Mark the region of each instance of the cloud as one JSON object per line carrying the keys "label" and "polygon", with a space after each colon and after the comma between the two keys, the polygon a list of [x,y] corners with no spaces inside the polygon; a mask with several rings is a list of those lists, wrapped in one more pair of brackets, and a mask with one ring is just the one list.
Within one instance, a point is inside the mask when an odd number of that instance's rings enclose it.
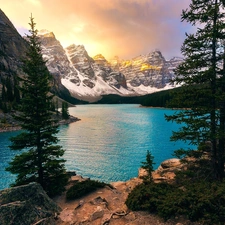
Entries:
{"label": "cloud", "polygon": [[184,33],[191,31],[192,27],[184,23],[180,23],[180,15],[182,10],[188,7],[190,0],[112,0],[84,0],[80,1],[68,0],[64,1],[58,0],[25,0],[21,1],[13,0],[0,0],[2,9],[11,20],[16,27],[28,28],[29,17],[32,12],[38,29],[47,29],[54,32],[57,38],[65,47],[72,43],[84,45],[91,56],[101,53],[108,58],[117,55],[122,58],[131,58],[141,54],[146,54],[155,49],[160,49],[166,58],[180,54],[180,47],[184,39]]}

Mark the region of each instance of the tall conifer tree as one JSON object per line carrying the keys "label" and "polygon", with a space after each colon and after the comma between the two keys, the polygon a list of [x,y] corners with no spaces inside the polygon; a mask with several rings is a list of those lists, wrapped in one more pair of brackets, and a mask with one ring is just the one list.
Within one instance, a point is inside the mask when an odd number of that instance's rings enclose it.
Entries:
{"label": "tall conifer tree", "polygon": [[57,145],[58,140],[55,134],[59,131],[56,122],[52,118],[51,106],[52,96],[50,93],[50,79],[52,78],[48,70],[42,57],[40,44],[35,27],[34,19],[31,15],[30,22],[30,35],[26,35],[30,45],[23,63],[23,70],[26,75],[21,80],[22,86],[20,90],[22,94],[21,105],[19,109],[20,113],[15,118],[20,121],[23,131],[15,137],[11,138],[11,144],[10,148],[13,150],[24,150],[20,155],[16,155],[6,170],[18,175],[14,185],[19,185],[26,184],[30,182],[39,182],[50,196],[58,194],[63,190],[67,180],[67,176],[65,172],[64,161],[62,158],[64,151],[61,146]]}
{"label": "tall conifer tree", "polygon": [[20,101],[20,93],[18,87],[19,89],[19,83],[17,78],[14,74],[14,79],[13,77],[14,83],[14,100],[17,105]]}
{"label": "tall conifer tree", "polygon": [[66,102],[62,102],[62,118],[65,119],[69,119],[69,115],[70,117],[68,110],[68,103]]}
{"label": "tall conifer tree", "polygon": [[224,164],[225,158],[224,153],[225,133],[224,104],[225,94],[224,81],[225,77],[224,62],[224,49],[225,37],[224,33],[225,29],[224,0],[192,0],[190,7],[182,12],[182,21],[186,21],[198,28],[195,34],[186,34],[186,39],[183,44],[181,50],[185,58],[184,62],[177,68],[175,82],[183,86],[183,92],[179,92],[175,99],[177,105],[178,102],[179,107],[188,107],[189,109],[184,111],[178,112],[172,116],[168,116],[167,119],[181,123],[187,124],[178,131],[173,133],[172,140],[179,140],[190,141],[190,143],[199,145],[201,143],[210,142],[210,153],[209,155],[212,168],[212,177],[222,180],[224,176]]}

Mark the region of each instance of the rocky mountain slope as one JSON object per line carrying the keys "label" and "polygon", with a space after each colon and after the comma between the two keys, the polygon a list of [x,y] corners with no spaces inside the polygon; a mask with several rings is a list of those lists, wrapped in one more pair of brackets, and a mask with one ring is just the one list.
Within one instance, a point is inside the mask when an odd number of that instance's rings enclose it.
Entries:
{"label": "rocky mountain slope", "polygon": [[13,25],[1,9],[0,10],[0,73],[1,71],[0,76],[1,80],[7,77],[12,77],[14,73],[21,74],[23,73],[20,69],[21,63],[21,58],[25,56],[25,52],[28,46],[26,42],[19,34]]}
{"label": "rocky mountain slope", "polygon": [[45,31],[41,31],[39,36],[42,44],[43,54],[44,57],[47,61],[47,66],[50,72],[60,79],[62,84],[68,89],[70,93],[73,97],[81,100],[93,102],[99,100],[101,97],[101,95],[111,94],[126,95],[134,95],[135,93],[131,90],[127,89],[125,76],[122,73],[115,71],[111,68],[109,63],[105,59],[105,63],[98,63],[97,56],[94,59],[89,56],[84,46],[82,45],[71,45],[64,50],[62,46],[59,41],[57,41],[53,33]]}
{"label": "rocky mountain slope", "polygon": [[69,91],[72,96],[79,99],[91,102],[99,100],[102,95],[115,94],[122,96],[135,96],[142,95],[166,89],[173,88],[169,83],[174,76],[173,69],[183,60],[180,58],[174,58],[167,62],[160,51],[155,51],[145,55],[139,56],[130,60],[121,60],[117,57],[109,61],[106,60],[105,57],[99,54],[92,58],[88,54],[84,46],[74,44],[64,49],[53,33],[45,30],[40,32],[40,37],[43,49],[44,56],[47,60],[47,66],[52,73],[61,77],[61,82]]}
{"label": "rocky mountain slope", "polygon": [[[96,55],[95,57],[91,58],[83,45],[77,45],[73,44],[64,49],[53,33],[45,30],[41,30],[39,35],[42,46],[43,56],[47,61],[47,66],[49,70],[53,75],[54,79],[52,86],[52,92],[58,96],[74,104],[79,100],[94,102],[99,100],[103,95],[114,94],[122,96],[138,96],[174,87],[168,83],[174,76],[173,69],[183,60],[179,58],[174,58],[167,62],[160,51],[155,51],[148,54],[139,56],[130,60],[123,60],[116,57],[108,61],[100,54]],[[5,14],[0,9],[0,93],[1,91],[1,81],[6,77],[20,76],[24,73],[21,70],[21,58],[24,57],[28,45],[24,38],[22,38]],[[11,80],[13,84],[13,78]]]}
{"label": "rocky mountain slope", "polygon": [[[13,25],[8,18],[0,8],[0,93],[1,95],[3,81],[9,80],[12,86],[14,85],[14,81],[15,77],[19,76],[23,76],[23,72],[21,68],[22,60],[26,55],[28,44],[25,39],[21,36]],[[53,73],[54,81],[52,87],[52,91],[61,98],[69,100],[71,103],[75,103],[77,101],[71,97],[69,92],[61,83],[61,74],[57,74]],[[57,55],[54,55],[55,52],[52,52],[52,57],[57,58]],[[67,73],[67,71],[64,72]]]}

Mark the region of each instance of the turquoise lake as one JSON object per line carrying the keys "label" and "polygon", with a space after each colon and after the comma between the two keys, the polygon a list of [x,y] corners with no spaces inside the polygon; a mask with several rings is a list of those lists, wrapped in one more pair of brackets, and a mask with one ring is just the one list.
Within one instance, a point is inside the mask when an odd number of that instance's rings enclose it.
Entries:
{"label": "turquoise lake", "polygon": [[[167,122],[164,117],[165,114],[170,115],[175,112],[169,109],[153,108],[146,108],[133,104],[119,104],[117,105],[79,105],[75,107],[69,108],[69,113],[81,119],[80,121],[65,125],[60,126],[58,136],[60,143],[66,151],[64,155],[67,170],[75,171],[80,175],[105,182],[118,181],[124,181],[137,176],[139,167],[141,166],[141,162],[145,160],[147,149],[154,155],[155,169],[159,166],[161,162],[172,157],[173,151],[180,148],[191,148],[183,142],[171,142],[170,139],[172,132],[178,130],[180,126],[175,123]],[[14,155],[20,152],[11,151],[8,147],[10,144],[9,137],[17,135],[19,131],[10,132],[0,133],[0,189],[7,188],[14,180],[15,176],[5,171],[5,168]]]}

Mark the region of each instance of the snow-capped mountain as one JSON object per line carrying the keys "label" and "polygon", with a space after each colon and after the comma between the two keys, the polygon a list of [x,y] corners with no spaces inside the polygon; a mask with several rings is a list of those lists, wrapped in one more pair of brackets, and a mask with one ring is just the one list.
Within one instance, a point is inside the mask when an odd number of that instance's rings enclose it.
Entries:
{"label": "snow-capped mountain", "polygon": [[174,58],[169,61],[165,60],[160,51],[155,51],[145,55],[139,56],[130,60],[121,60],[117,57],[109,61],[108,61],[100,54],[99,54],[92,58],[88,54],[83,45],[71,45],[64,50],[62,46],[53,33],[45,30],[39,33],[40,40],[41,40],[44,58],[47,59],[47,66],[49,70],[66,89],[68,89],[72,97],[85,101],[94,102],[100,99],[102,95],[113,94],[124,96],[133,96],[142,95],[170,88],[174,88],[168,83],[174,77],[173,69],[183,60],[179,58]]}
{"label": "snow-capped mountain", "polygon": [[[114,94],[122,96],[133,96],[142,95],[173,87],[169,84],[169,80],[174,76],[173,69],[183,60],[180,58],[174,58],[167,62],[159,51],[155,51],[145,55],[139,56],[130,60],[123,60],[116,57],[108,61],[100,53],[92,58],[88,54],[83,45],[72,45],[64,49],[53,33],[46,30],[41,30],[39,35],[42,46],[43,57],[47,60],[47,67],[54,77],[51,91],[60,97],[75,104],[77,99],[92,102],[99,100],[102,95]],[[1,71],[0,78],[0,88],[3,80],[8,76],[13,83],[13,76],[23,76],[23,72],[21,68],[22,63],[21,58],[26,55],[28,44],[24,38],[22,38],[5,14],[0,10],[0,38],[0,67]]]}
{"label": "snow-capped mountain", "polygon": [[115,71],[119,71],[125,75],[127,83],[127,86],[139,94],[145,94],[154,92],[159,91],[163,89],[173,88],[169,83],[174,76],[174,71],[173,73],[172,64],[177,66],[179,62],[175,58],[171,61],[166,61],[162,55],[160,51],[155,51],[146,55],[142,55],[134,58],[130,60],[121,60],[117,57],[116,57],[110,61],[112,67]]}

